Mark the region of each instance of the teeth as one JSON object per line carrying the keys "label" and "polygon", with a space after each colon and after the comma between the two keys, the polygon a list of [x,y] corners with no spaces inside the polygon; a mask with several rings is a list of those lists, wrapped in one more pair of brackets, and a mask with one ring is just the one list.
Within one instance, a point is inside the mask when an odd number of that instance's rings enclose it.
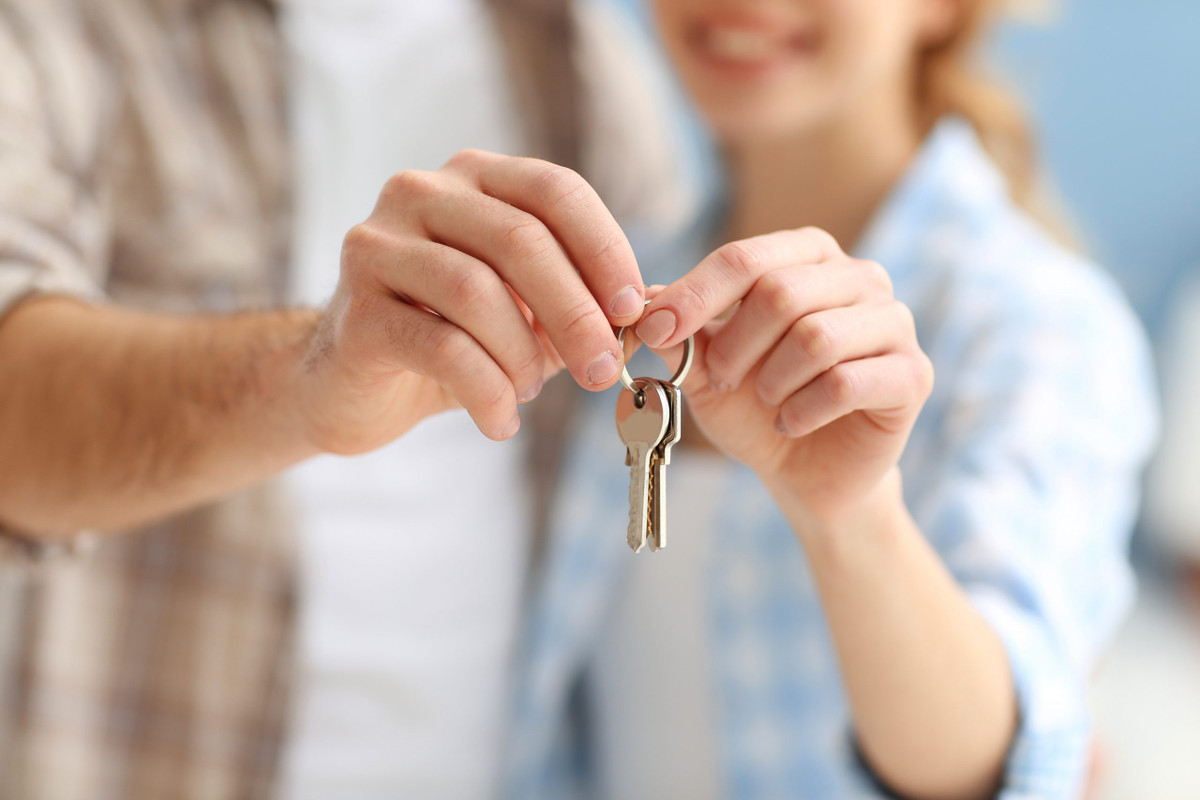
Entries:
{"label": "teeth", "polygon": [[714,27],[707,30],[707,47],[714,55],[727,60],[751,62],[761,60],[770,54],[771,42],[762,32],[741,28],[730,28]]}

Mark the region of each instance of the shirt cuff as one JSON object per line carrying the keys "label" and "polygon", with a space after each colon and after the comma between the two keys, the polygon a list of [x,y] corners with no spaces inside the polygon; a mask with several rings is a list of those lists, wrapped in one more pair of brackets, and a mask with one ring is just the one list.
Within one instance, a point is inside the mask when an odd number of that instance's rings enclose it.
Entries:
{"label": "shirt cuff", "polygon": [[[103,300],[103,293],[81,273],[52,271],[9,261],[0,261],[0,318],[21,301],[33,295],[61,295],[92,301]],[[50,541],[38,541],[7,530],[0,526],[0,565],[15,565],[33,567],[61,560],[78,558],[91,553],[95,548],[97,541],[95,534],[89,531],[83,531],[67,539]]]}
{"label": "shirt cuff", "polygon": [[47,270],[23,263],[15,263],[11,261],[0,261],[0,318],[6,314],[21,301],[33,295],[59,295],[95,302],[104,300],[103,292],[82,273]]}
{"label": "shirt cuff", "polygon": [[67,539],[48,541],[38,541],[14,534],[0,528],[0,566],[10,565],[33,569],[65,560],[78,560],[90,555],[98,545],[98,538],[94,532],[88,531],[81,532]]}
{"label": "shirt cuff", "polygon": [[1092,729],[1087,699],[1086,678],[1056,643],[1055,638],[1043,620],[1014,604],[1012,598],[995,589],[980,588],[969,591],[969,596],[978,613],[990,624],[1005,648],[1013,677],[1019,712],[1018,727],[1007,758],[998,800],[1075,800],[1082,794],[1091,751]]}

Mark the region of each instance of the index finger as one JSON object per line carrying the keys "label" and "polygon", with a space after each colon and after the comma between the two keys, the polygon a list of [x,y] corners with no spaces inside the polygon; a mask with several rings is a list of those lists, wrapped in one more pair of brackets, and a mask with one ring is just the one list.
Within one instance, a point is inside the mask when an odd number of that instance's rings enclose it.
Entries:
{"label": "index finger", "polygon": [[626,236],[595,190],[575,171],[539,159],[503,156],[479,151],[465,151],[452,158],[447,167],[462,171],[476,182],[482,191],[538,218],[556,238],[611,324],[619,326],[632,324],[642,314],[645,289],[635,256]]}
{"label": "index finger", "polygon": [[818,228],[802,228],[748,238],[724,245],[713,252],[691,271],[665,289],[650,302],[636,328],[639,338],[654,348],[670,347],[691,335],[742,298],[761,276],[776,269],[807,263],[819,263],[844,254],[832,236]]}

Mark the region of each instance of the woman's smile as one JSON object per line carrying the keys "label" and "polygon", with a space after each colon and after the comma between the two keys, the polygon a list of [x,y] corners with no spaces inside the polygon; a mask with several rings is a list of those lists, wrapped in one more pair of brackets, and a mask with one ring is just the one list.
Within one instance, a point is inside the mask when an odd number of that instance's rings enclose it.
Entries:
{"label": "woman's smile", "polygon": [[689,24],[686,38],[689,54],[707,71],[724,79],[741,80],[760,78],[786,71],[810,57],[819,46],[819,37],[814,29],[792,20],[781,20],[778,16],[738,9],[717,9],[700,16]]}

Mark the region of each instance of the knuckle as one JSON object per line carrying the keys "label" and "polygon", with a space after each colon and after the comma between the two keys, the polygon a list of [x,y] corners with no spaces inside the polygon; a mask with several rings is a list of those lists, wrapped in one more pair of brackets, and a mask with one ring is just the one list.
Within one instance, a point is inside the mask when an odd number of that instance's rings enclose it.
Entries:
{"label": "knuckle", "polygon": [[594,263],[603,264],[614,264],[618,265],[622,262],[631,262],[636,264],[631,247],[624,235],[618,232],[607,236],[596,246],[591,258]]}
{"label": "knuckle", "polygon": [[[485,381],[478,389],[478,397],[476,405],[484,409],[493,410],[510,405],[511,385],[498,375],[493,378]],[[471,380],[479,380],[478,377],[472,377]]]}
{"label": "knuckle", "polygon": [[512,254],[522,259],[539,259],[544,256],[548,248],[556,246],[552,236],[542,223],[536,218],[531,215],[524,214],[507,224],[504,235],[504,240]]}
{"label": "knuckle", "polygon": [[384,191],[384,196],[389,199],[402,202],[420,200],[433,196],[438,190],[438,181],[434,173],[418,170],[405,170],[395,174],[387,181]]}
{"label": "knuckle", "polygon": [[494,287],[491,273],[483,269],[477,268],[462,270],[453,280],[453,284],[450,289],[450,300],[459,307],[466,309],[478,309],[489,305]]}
{"label": "knuckle", "polygon": [[708,282],[697,280],[690,280],[685,278],[670,287],[673,294],[670,302],[678,311],[682,318],[693,318],[701,314],[715,302],[716,289]]}
{"label": "knuckle", "polygon": [[611,331],[608,320],[589,294],[565,307],[552,322],[559,333],[558,337],[569,349],[573,345],[581,345],[589,339],[595,338],[598,331]]}
{"label": "knuckle", "polygon": [[742,279],[753,278],[765,271],[767,263],[767,256],[762,246],[752,240],[741,240],[725,244],[716,250],[715,254],[719,263],[732,277]]}
{"label": "knuckle", "polygon": [[590,190],[589,184],[574,170],[545,161],[537,161],[532,184],[533,191],[552,205],[567,203]]}
{"label": "knuckle", "polygon": [[843,408],[853,403],[857,394],[857,377],[853,371],[842,366],[832,368],[826,373],[825,392],[832,405],[836,408]]}
{"label": "knuckle", "polygon": [[834,334],[829,325],[818,317],[808,316],[800,319],[792,326],[792,333],[797,345],[810,359],[819,364],[832,363],[835,347]]}
{"label": "knuckle", "polygon": [[534,338],[533,343],[527,346],[522,346],[516,357],[516,374],[525,377],[541,377],[544,365],[544,354],[540,343]]}
{"label": "knuckle", "polygon": [[480,166],[489,161],[492,154],[476,148],[468,148],[456,152],[446,163],[446,167],[457,168],[468,168]]}
{"label": "knuckle", "polygon": [[591,336],[594,330],[609,330],[607,319],[600,308],[590,296],[576,302],[566,309],[557,321],[558,325],[564,336],[572,340],[581,340]]}
{"label": "knuckle", "polygon": [[834,236],[825,230],[815,226],[804,226],[797,231],[798,234],[810,240],[818,249],[825,250],[831,250],[835,252],[842,252],[840,245]]}
{"label": "knuckle", "polygon": [[433,364],[444,368],[459,365],[464,361],[471,351],[471,341],[469,336],[458,328],[447,326],[437,326],[430,331],[425,348]]}
{"label": "knuckle", "polygon": [[893,291],[893,284],[889,273],[879,262],[871,260],[858,260],[857,263],[864,275],[864,282],[870,287],[882,293],[891,295]]}
{"label": "knuckle", "polygon": [[935,372],[931,361],[924,352],[918,352],[913,361],[912,370],[910,378],[914,391],[923,400],[927,399],[932,391],[935,379]]}
{"label": "knuckle", "polygon": [[797,307],[799,299],[799,292],[794,282],[781,270],[775,270],[765,274],[757,281],[754,294],[763,310],[773,315],[784,316],[792,312]]}
{"label": "knuckle", "polygon": [[349,230],[343,239],[341,261],[343,270],[353,270],[370,259],[371,255],[375,253],[381,246],[384,237],[365,221],[356,225]]}
{"label": "knuckle", "polygon": [[913,312],[905,303],[898,301],[893,301],[893,311],[904,334],[905,338],[910,339],[915,343],[917,334],[916,321]]}

